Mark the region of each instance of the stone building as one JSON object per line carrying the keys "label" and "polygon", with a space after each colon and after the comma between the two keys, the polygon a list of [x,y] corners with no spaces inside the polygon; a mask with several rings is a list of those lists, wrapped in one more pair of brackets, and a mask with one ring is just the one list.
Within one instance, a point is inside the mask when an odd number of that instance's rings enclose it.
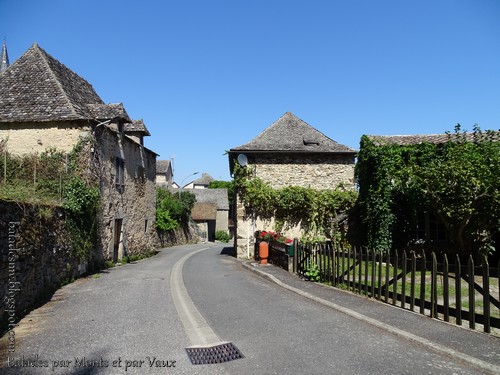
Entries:
{"label": "stone building", "polygon": [[228,194],[227,189],[208,189],[194,188],[189,190],[184,190],[195,195],[196,201],[191,213],[191,217],[197,224],[200,230],[204,235],[203,238],[209,241],[215,241],[215,233],[220,230],[223,231],[228,232],[228,217],[229,211]]}
{"label": "stone building", "polygon": [[0,141],[10,154],[40,153],[50,148],[69,153],[81,139],[93,138],[96,146],[88,150],[90,160],[98,160],[102,213],[100,219],[100,244],[96,254],[104,259],[120,260],[123,255],[150,250],[155,247],[156,233],[154,228],[155,212],[155,179],[157,154],[143,146],[143,137],[150,135],[142,120],[136,121],[130,119],[122,104],[105,104],[89,83],[47,53],[35,43],[16,61],[0,74]]}
{"label": "stone building", "polygon": [[[246,144],[230,149],[229,154],[230,169],[232,174],[235,163],[239,163],[247,168],[251,168],[253,176],[258,177],[271,186],[277,189],[289,186],[299,186],[317,189],[332,189],[341,184],[354,188],[354,171],[356,151],[334,141],[288,111],[259,135]],[[256,229],[272,230],[273,223],[267,223],[255,218],[251,218],[249,213],[244,212],[243,206],[238,197],[235,218],[235,246],[238,257],[248,257],[252,255],[253,243],[253,234]],[[298,235],[297,229],[289,235]]]}
{"label": "stone building", "polygon": [[156,183],[157,187],[163,187],[167,189],[173,188],[173,175],[172,164],[170,160],[157,160],[156,167]]}
{"label": "stone building", "polygon": [[202,173],[201,177],[192,181],[184,186],[183,188],[188,189],[207,189],[210,184],[210,183],[214,181],[214,178],[207,173]]}

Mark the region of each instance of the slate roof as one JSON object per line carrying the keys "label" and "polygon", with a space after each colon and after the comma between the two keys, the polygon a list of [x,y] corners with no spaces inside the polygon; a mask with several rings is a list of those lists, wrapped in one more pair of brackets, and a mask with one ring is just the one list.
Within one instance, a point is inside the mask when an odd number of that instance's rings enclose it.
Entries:
{"label": "slate roof", "polygon": [[196,203],[193,207],[191,211],[191,218],[194,220],[216,220],[217,216],[217,208],[216,204],[212,203]]}
{"label": "slate roof", "polygon": [[145,125],[142,118],[138,120],[132,120],[132,122],[126,123],[124,125],[124,131],[127,132],[138,132],[143,133],[143,135],[149,136],[151,135]]}
{"label": "slate roof", "polygon": [[171,163],[170,160],[157,160],[156,163],[156,174],[165,174],[168,170],[170,166]]}
{"label": "slate roof", "polygon": [[[394,144],[403,146],[406,145],[413,145],[423,143],[443,144],[450,140],[455,140],[455,133],[449,134],[431,134],[409,135],[391,135],[387,136],[375,135],[368,135],[368,138],[374,142],[378,146]],[[474,140],[474,132],[468,132],[466,133],[461,133],[469,142]],[[494,131],[490,133],[493,140],[500,141],[500,132]],[[486,136],[486,131],[482,133]]]}
{"label": "slate roof", "polygon": [[229,210],[229,206],[227,189],[181,189],[181,191],[185,191],[194,194],[196,198],[196,204],[201,204],[210,203],[215,204],[218,210]]}
{"label": "slate roof", "polygon": [[203,173],[201,177],[193,181],[193,185],[204,185],[208,186],[210,183],[210,182],[214,181],[214,178],[207,173]]}
{"label": "slate roof", "polygon": [[297,153],[341,153],[356,154],[355,150],[347,146],[338,143],[328,137],[288,111],[283,116],[267,128],[258,136],[246,144],[231,149],[230,152],[263,152],[274,153],[278,152]]}
{"label": "slate roof", "polygon": [[47,53],[35,43],[16,61],[0,74],[0,122],[32,122],[109,119],[114,117],[129,118],[122,104],[105,104],[88,82]]}

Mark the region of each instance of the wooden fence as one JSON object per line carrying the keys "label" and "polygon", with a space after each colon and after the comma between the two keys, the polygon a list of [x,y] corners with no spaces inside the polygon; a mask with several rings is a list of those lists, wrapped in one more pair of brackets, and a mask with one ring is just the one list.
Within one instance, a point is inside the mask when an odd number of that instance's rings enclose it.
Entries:
{"label": "wooden fence", "polygon": [[305,245],[296,240],[294,244],[293,271],[305,277],[306,272],[314,268],[318,269],[321,282],[404,308],[460,325],[467,321],[471,329],[477,329],[476,325],[482,325],[484,332],[490,333],[492,328],[500,328],[500,316],[499,267],[490,267],[486,257],[481,258],[480,262],[475,262],[471,256],[465,262],[457,256],[450,257],[435,253],[427,254],[412,252],[376,252],[361,248],[335,249],[330,242],[323,244]]}

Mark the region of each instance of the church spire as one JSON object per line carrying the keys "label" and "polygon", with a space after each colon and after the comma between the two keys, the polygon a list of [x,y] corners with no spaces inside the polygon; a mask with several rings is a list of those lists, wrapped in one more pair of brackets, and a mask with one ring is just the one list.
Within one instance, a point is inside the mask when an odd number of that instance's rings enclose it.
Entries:
{"label": "church spire", "polygon": [[7,69],[9,66],[9,60],[7,50],[6,42],[5,37],[4,39],[0,56],[0,73]]}

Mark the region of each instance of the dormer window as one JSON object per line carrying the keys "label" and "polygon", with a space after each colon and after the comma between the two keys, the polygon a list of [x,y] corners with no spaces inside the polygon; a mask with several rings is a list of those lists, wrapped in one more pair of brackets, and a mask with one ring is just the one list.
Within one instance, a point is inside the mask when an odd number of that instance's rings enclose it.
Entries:
{"label": "dormer window", "polygon": [[309,138],[303,138],[303,141],[304,145],[308,146],[313,145],[319,145],[319,141],[311,138],[307,139]]}

